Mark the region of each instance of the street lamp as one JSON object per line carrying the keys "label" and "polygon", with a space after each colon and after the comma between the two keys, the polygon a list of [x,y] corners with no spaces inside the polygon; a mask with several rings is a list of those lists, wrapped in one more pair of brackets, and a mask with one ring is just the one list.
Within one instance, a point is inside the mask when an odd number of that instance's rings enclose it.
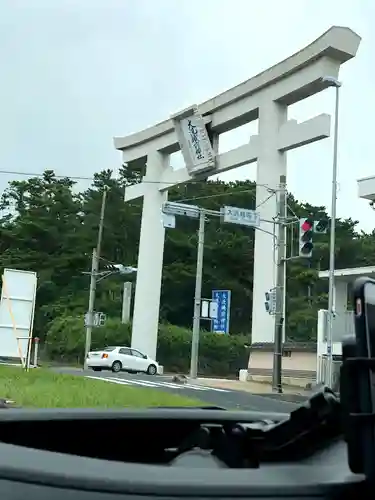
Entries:
{"label": "street lamp", "polygon": [[[121,320],[123,324],[128,323],[130,319],[130,315],[132,291],[132,282],[127,281],[123,283],[122,307]],[[122,264],[110,264],[105,266],[108,271],[104,278],[114,273],[124,276],[136,274],[138,270],[136,267],[129,266],[125,266]]]}
{"label": "street lamp", "polygon": [[130,266],[126,266],[122,264],[108,264],[104,267],[108,270],[107,275],[114,273],[117,273],[121,275],[125,275],[132,274],[137,272],[137,268],[135,267]]}
{"label": "street lamp", "polygon": [[328,302],[328,320],[327,343],[327,382],[330,388],[332,385],[333,354],[332,350],[333,346],[333,334],[334,302],[334,292],[335,282],[334,278],[335,262],[335,237],[337,194],[337,167],[338,145],[339,108],[339,90],[342,85],[342,83],[332,76],[326,76],[321,79],[327,86],[335,88],[335,113],[334,136],[333,155],[332,178],[331,209],[330,247],[329,254],[329,279]]}
{"label": "street lamp", "polygon": [[137,272],[137,268],[130,266],[126,266],[119,264],[120,265],[115,265],[115,268],[116,266],[120,274],[130,274],[135,273]]}

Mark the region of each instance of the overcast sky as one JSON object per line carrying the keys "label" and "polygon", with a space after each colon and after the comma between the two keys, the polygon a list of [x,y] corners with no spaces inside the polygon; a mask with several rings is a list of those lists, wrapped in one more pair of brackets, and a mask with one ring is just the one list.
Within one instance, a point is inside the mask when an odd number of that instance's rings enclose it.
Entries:
{"label": "overcast sky", "polygon": [[[123,136],[150,126],[192,103],[199,103],[245,80],[294,53],[318,37],[332,25],[348,26],[363,37],[357,57],[344,65],[340,75],[343,85],[341,94],[338,215],[360,219],[362,229],[371,230],[375,227],[375,214],[366,201],[357,199],[357,178],[375,175],[373,118],[375,110],[374,84],[375,76],[375,30],[370,31],[370,21],[375,21],[375,3],[370,0],[262,0],[52,0],[0,0],[0,130],[1,134],[0,171],[39,172],[51,167],[57,174],[89,176],[105,168],[117,168],[121,162],[121,155],[113,147],[112,136]],[[288,155],[288,187],[300,201],[330,206],[332,140],[328,139],[293,152]],[[333,113],[334,91],[329,89],[323,93],[291,107],[289,117],[302,120],[324,112]],[[250,133],[256,131],[250,126],[229,134],[222,142],[223,151],[247,142]],[[255,164],[226,173],[224,179],[255,179]],[[8,181],[25,177],[0,173],[0,191],[5,188]]]}

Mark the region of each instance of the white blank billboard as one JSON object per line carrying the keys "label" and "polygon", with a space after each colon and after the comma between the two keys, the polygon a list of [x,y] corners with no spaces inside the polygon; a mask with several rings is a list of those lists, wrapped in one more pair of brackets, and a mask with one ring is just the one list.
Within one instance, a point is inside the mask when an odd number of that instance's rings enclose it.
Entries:
{"label": "white blank billboard", "polygon": [[36,289],[37,285],[37,276],[35,272],[11,269],[4,269],[2,280],[2,286],[0,308],[0,357],[17,358],[22,358],[25,360],[27,356],[29,337],[31,337],[34,317]]}

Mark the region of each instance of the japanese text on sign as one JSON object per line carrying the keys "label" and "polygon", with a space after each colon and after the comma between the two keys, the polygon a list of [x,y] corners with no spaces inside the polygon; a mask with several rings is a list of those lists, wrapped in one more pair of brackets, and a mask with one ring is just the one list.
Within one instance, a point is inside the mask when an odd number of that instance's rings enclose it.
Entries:
{"label": "japanese text on sign", "polygon": [[236,207],[224,206],[223,217],[224,222],[232,223],[250,226],[259,227],[260,223],[260,213],[253,210],[248,209],[244,209]]}
{"label": "japanese text on sign", "polygon": [[196,105],[195,105],[175,115],[172,118],[177,137],[185,163],[189,175],[194,175],[208,171],[215,168],[215,155],[208,132],[206,127],[205,120]]}
{"label": "japanese text on sign", "polygon": [[230,310],[230,306],[231,290],[214,290],[212,293],[212,298],[217,304],[217,317],[212,322],[212,332],[216,333],[229,334]]}
{"label": "japanese text on sign", "polygon": [[[187,148],[190,152],[191,163],[195,166],[202,165],[212,160],[212,154],[211,147],[203,121],[199,116],[194,115],[181,121],[181,130],[185,138]],[[186,149],[184,153],[188,153]]]}
{"label": "japanese text on sign", "polygon": [[204,156],[200,145],[199,136],[199,131],[196,125],[193,124],[191,119],[188,119],[188,129],[190,136],[191,142],[194,148],[197,159],[200,160],[204,159]]}

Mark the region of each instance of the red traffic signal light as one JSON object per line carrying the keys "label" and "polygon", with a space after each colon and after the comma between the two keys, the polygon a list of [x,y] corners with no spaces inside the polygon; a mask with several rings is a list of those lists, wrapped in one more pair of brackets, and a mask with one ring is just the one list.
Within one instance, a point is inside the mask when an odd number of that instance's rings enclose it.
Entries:
{"label": "red traffic signal light", "polygon": [[314,225],[314,220],[310,218],[305,218],[307,219],[301,219],[301,227],[302,231],[306,232],[312,230]]}
{"label": "red traffic signal light", "polygon": [[313,244],[312,241],[313,235],[314,221],[312,217],[308,217],[306,218],[300,219],[299,237],[299,256],[304,257],[311,257],[313,248]]}

